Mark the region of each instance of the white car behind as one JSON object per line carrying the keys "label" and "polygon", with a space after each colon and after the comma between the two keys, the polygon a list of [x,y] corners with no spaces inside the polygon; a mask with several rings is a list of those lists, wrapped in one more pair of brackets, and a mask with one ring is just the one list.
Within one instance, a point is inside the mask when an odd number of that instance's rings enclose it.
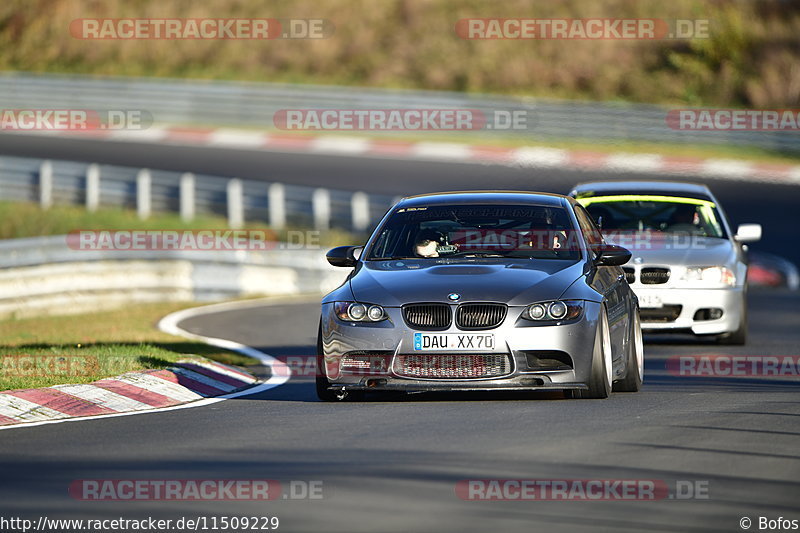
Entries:
{"label": "white car behind", "polygon": [[639,299],[643,330],[653,332],[687,332],[704,336],[715,336],[721,344],[745,344],[747,335],[747,260],[745,243],[757,241],[761,236],[761,226],[757,224],[743,224],[733,233],[718,201],[705,185],[659,181],[606,181],[580,184],[569,194],[578,200],[595,219],[608,242],[621,245],[632,251],[632,259],[624,268],[627,280]]}

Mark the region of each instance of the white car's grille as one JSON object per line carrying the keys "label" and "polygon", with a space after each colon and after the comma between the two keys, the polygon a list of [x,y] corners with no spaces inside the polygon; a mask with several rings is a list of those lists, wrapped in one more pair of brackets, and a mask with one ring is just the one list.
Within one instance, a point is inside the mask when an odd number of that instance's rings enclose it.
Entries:
{"label": "white car's grille", "polygon": [[667,283],[670,277],[670,270],[667,268],[661,268],[650,267],[646,268],[642,268],[639,275],[641,284],[663,284]]}
{"label": "white car's grille", "polygon": [[635,282],[636,278],[635,270],[633,268],[627,267],[623,267],[624,272],[625,274],[625,278],[628,284],[632,284]]}

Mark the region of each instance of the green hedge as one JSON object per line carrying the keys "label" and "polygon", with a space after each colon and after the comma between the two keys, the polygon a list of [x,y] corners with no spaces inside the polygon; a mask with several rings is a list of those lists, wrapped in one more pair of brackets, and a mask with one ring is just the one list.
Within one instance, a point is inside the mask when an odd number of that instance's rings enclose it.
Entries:
{"label": "green hedge", "polygon": [[[565,0],[560,2],[465,0],[454,2],[427,0],[274,0],[265,3],[241,0],[7,0],[0,5],[0,69],[6,70],[316,83],[521,94],[538,96],[722,106],[791,107],[800,103],[800,3],[775,0],[748,1],[674,0]],[[112,18],[227,17],[324,18],[336,26],[334,37],[322,40],[182,40],[153,40],[97,41],[74,39],[69,33],[69,23],[76,18]],[[453,28],[459,19],[471,17],[549,18],[623,17],[628,18],[707,19],[712,23],[710,39],[643,41],[514,40],[470,41],[457,37]]]}

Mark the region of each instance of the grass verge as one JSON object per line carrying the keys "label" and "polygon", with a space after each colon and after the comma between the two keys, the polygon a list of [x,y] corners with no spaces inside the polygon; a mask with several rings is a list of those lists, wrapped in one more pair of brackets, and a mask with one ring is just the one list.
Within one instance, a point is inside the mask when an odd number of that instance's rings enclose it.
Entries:
{"label": "grass verge", "polygon": [[0,321],[0,364],[0,390],[43,387],[68,383],[85,383],[131,371],[149,369],[161,369],[188,355],[197,355],[227,364],[245,366],[257,363],[254,359],[223,349],[163,333],[155,328],[158,320],[170,313],[194,305],[174,302],[166,303],[131,305],[123,309],[97,313]]}

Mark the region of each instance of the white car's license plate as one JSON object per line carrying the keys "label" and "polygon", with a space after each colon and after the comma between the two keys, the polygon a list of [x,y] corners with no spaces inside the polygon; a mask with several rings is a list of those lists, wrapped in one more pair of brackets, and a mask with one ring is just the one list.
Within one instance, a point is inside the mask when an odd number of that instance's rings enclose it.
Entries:
{"label": "white car's license plate", "polygon": [[638,295],[639,304],[641,308],[659,308],[663,307],[663,303],[661,297],[657,295]]}
{"label": "white car's license plate", "polygon": [[414,351],[449,351],[453,352],[490,351],[494,349],[495,345],[493,334],[472,334],[450,333],[437,334],[433,333],[414,333]]}

